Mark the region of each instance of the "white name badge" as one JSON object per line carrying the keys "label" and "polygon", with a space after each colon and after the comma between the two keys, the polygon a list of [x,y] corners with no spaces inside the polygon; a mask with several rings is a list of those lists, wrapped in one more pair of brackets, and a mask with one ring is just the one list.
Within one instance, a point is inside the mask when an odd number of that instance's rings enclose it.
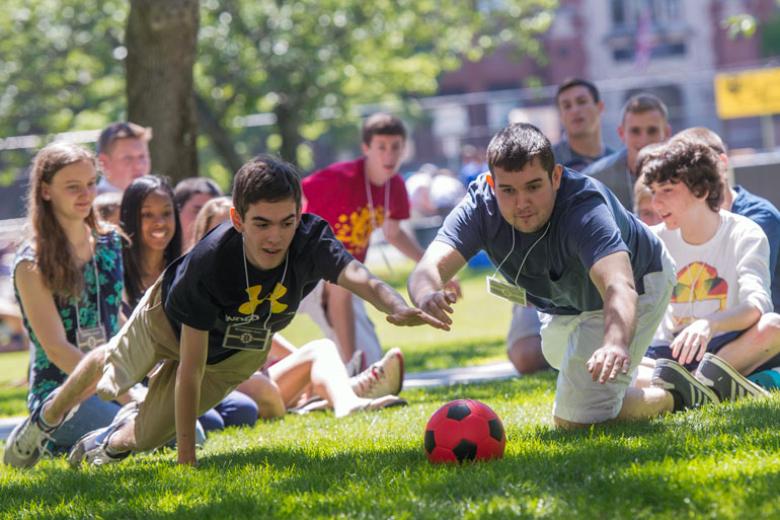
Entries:
{"label": "white name badge", "polygon": [[84,352],[88,352],[107,342],[107,337],[104,329],[101,325],[97,327],[85,328],[78,328],[76,332],[76,341],[79,349]]}
{"label": "white name badge", "polygon": [[265,351],[270,347],[273,335],[272,331],[261,326],[250,323],[233,323],[228,325],[224,335],[222,347],[229,349],[260,351]]}
{"label": "white name badge", "polygon": [[523,288],[502,280],[490,276],[486,278],[487,286],[487,292],[498,297],[522,306],[527,306],[526,290]]}

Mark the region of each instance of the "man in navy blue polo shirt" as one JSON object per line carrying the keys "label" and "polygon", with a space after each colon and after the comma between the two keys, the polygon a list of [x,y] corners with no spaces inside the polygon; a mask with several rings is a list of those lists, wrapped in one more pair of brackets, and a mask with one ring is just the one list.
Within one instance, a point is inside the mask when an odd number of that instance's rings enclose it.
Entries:
{"label": "man in navy blue polo shirt", "polygon": [[484,248],[505,280],[489,277],[489,291],[521,305],[530,303],[552,317],[542,330],[542,349],[549,363],[560,370],[553,413],[556,426],[577,427],[614,419],[645,418],[676,409],[697,407],[717,400],[713,393],[687,373],[667,389],[627,387],[665,312],[674,281],[674,266],[659,240],[631,214],[623,208],[617,198],[599,182],[555,164],[550,142],[535,126],[517,123],[502,130],[492,139],[488,149],[489,172],[471,185],[468,195],[450,215],[408,281],[410,295],[415,305],[448,324],[454,298],[442,287],[475,253]]}

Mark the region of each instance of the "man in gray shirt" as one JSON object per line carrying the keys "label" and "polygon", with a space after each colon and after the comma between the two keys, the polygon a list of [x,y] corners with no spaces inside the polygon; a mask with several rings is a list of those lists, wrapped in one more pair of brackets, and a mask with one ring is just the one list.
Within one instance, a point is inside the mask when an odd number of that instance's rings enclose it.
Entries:
{"label": "man in gray shirt", "polygon": [[579,78],[573,78],[565,81],[559,86],[556,95],[556,105],[559,111],[560,119],[565,131],[565,137],[552,148],[557,163],[569,168],[580,171],[595,161],[614,152],[603,144],[601,133],[601,118],[604,108],[604,103],[600,99],[599,91],[593,83]]}
{"label": "man in gray shirt", "polygon": [[647,145],[666,141],[671,135],[671,128],[668,122],[668,111],[666,105],[656,96],[649,94],[636,94],[626,102],[622,110],[621,124],[618,128],[618,133],[625,146],[621,150],[594,163],[582,172],[595,178],[603,183],[612,191],[627,210],[633,211],[634,206],[633,193],[638,174],[636,170],[636,159],[640,150]]}

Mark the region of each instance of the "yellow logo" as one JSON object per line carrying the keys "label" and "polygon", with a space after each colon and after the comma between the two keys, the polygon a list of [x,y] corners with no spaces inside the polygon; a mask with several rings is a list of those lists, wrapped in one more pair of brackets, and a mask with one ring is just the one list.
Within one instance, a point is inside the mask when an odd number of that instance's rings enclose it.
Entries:
{"label": "yellow logo", "polygon": [[344,214],[340,215],[337,222],[334,227],[334,231],[337,239],[343,243],[352,254],[360,254],[366,250],[369,244],[371,234],[374,229],[373,225],[375,222],[377,227],[382,227],[384,220],[384,207],[380,205],[375,208],[373,218],[368,207],[359,208],[348,215]]}
{"label": "yellow logo", "polygon": [[277,314],[286,310],[288,305],[277,301],[287,293],[287,288],[280,283],[277,283],[273,291],[263,299],[260,299],[259,296],[262,291],[262,285],[259,284],[246,289],[248,300],[239,307],[239,312],[245,315],[253,314],[259,305],[266,301],[270,301],[272,314]]}

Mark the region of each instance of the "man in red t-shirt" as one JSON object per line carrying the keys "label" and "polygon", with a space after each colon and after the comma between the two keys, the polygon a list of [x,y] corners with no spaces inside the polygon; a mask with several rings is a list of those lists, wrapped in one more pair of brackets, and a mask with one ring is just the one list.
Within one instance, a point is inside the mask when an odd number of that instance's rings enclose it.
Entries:
{"label": "man in red t-shirt", "polygon": [[[423,251],[415,239],[400,227],[400,221],[410,218],[410,206],[404,182],[397,170],[403,157],[406,138],[406,130],[401,120],[389,114],[377,113],[367,118],[362,129],[362,149],[364,156],[356,160],[333,164],[305,178],[302,183],[305,200],[303,211],[316,214],[328,221],[336,236],[360,262],[365,260],[372,231],[381,227],[387,241],[417,263],[422,257]],[[309,297],[315,299],[304,306],[323,329],[338,344],[342,358],[346,364],[354,358],[356,350],[362,352],[361,361],[362,367],[381,358],[381,349],[372,324],[368,319],[361,301],[352,297],[352,293],[332,284],[325,284],[322,292],[316,291]]]}

